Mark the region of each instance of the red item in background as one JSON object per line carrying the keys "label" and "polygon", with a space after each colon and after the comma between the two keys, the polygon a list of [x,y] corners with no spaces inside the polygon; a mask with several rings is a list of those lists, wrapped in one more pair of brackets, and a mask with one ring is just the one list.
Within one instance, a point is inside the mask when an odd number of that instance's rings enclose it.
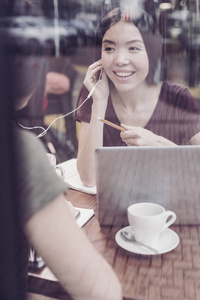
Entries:
{"label": "red item in background", "polygon": [[48,105],[48,100],[47,95],[45,92],[44,98],[43,107],[43,111],[45,111]]}

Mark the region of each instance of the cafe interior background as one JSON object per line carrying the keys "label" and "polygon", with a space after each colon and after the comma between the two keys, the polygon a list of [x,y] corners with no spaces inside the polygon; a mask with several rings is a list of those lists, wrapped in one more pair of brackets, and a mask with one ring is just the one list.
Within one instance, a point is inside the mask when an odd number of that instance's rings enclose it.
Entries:
{"label": "cafe interior background", "polygon": [[[42,113],[35,108],[31,113],[26,108],[19,116],[20,120],[25,126],[38,125],[39,121],[44,123],[47,127],[51,124],[47,140],[43,139],[45,144],[49,139],[56,148],[59,162],[76,156],[79,126],[73,122],[74,113],[64,118],[60,118],[52,124],[55,119],[75,109],[79,91],[88,67],[93,61],[95,34],[99,21],[107,12],[125,2],[118,0],[40,0],[32,0],[33,4],[39,5],[44,17],[39,16],[36,8],[34,17],[27,17],[29,11],[17,5],[17,0],[13,1],[6,0],[0,2],[0,37],[5,31],[12,36],[12,41],[28,51],[33,48],[38,54],[48,55],[52,61],[60,60],[68,65],[68,74],[70,78],[71,90],[66,94],[68,106],[63,107],[61,99],[49,99],[47,107],[45,107],[45,98],[42,104]],[[130,0],[131,5],[137,5],[148,11],[158,24],[163,40],[164,62],[163,80],[167,80],[187,86],[200,106],[200,9],[199,0],[172,0],[168,1],[154,0]],[[0,256],[7,273],[7,279],[12,282],[12,270],[9,271],[8,265],[12,254],[12,238],[7,239],[14,234],[12,216],[14,210],[12,188],[13,180],[12,149],[10,119],[12,109],[9,88],[10,73],[9,72],[5,50],[1,39],[0,52],[0,84],[1,106],[0,131],[1,137],[1,151],[0,158],[2,179],[0,183],[1,198],[0,211],[0,224],[2,241],[4,247],[0,249]],[[15,4],[15,10],[12,9]]]}
{"label": "cafe interior background", "polygon": [[[199,0],[99,0],[47,0],[32,0],[33,6],[32,10],[33,16],[29,16],[29,11],[19,5],[17,0],[12,1],[6,0],[5,5],[5,11],[1,10],[2,17],[0,21],[0,34],[6,31],[11,37],[12,42],[25,51],[35,51],[36,54],[49,56],[49,71],[59,72],[67,76],[70,82],[70,89],[62,95],[54,95],[46,93],[41,102],[32,100],[27,107],[18,113],[18,121],[24,126],[30,127],[39,126],[48,128],[47,132],[41,139],[49,152],[56,151],[57,163],[76,157],[80,123],[74,123],[74,112],[70,114],[76,107],[79,92],[88,67],[94,61],[95,35],[99,22],[108,11],[124,3],[128,3],[132,6],[137,5],[149,12],[155,20],[163,38],[163,51],[164,55],[163,62],[162,80],[166,80],[187,86],[200,106],[200,33]],[[41,133],[41,129],[34,130],[37,135]]]}

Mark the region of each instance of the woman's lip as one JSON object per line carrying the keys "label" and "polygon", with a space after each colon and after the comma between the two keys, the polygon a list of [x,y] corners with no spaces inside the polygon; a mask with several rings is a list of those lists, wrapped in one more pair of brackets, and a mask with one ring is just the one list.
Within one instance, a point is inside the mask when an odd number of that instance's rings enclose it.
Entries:
{"label": "woman's lip", "polygon": [[113,72],[117,78],[123,80],[128,79],[135,74],[135,71],[123,71],[125,70],[121,71],[123,70],[117,71],[116,70],[114,71]]}

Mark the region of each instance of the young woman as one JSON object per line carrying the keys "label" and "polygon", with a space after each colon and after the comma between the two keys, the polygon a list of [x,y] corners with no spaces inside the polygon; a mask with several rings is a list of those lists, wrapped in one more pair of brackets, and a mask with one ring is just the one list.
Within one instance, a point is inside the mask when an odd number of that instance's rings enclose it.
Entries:
{"label": "young woman", "polygon": [[[103,146],[168,146],[186,144],[200,144],[200,112],[198,107],[187,88],[167,82],[161,82],[159,74],[162,57],[162,48],[161,37],[150,15],[141,9],[127,10],[116,8],[105,17],[100,24],[97,35],[101,43],[101,59],[89,66],[79,98],[78,107],[85,99],[96,83],[92,96],[77,112],[76,119],[81,122],[77,163],[78,170],[82,181],[85,185],[91,186],[95,184],[95,166],[94,153],[96,148]],[[126,130],[121,132],[99,121],[97,117],[104,118],[122,127]],[[97,81],[101,70],[101,80]]]}

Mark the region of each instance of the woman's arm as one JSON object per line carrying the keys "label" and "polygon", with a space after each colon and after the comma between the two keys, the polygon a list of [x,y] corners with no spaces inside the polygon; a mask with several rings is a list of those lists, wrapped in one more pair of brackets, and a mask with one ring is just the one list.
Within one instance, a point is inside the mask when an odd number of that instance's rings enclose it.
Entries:
{"label": "woman's arm", "polygon": [[79,137],[79,142],[77,160],[77,167],[82,183],[86,186],[93,186],[96,184],[95,171],[95,149],[102,146],[103,144],[103,124],[97,120],[97,117],[93,116],[92,117],[90,123],[81,122],[80,132]]}
{"label": "woman's arm", "polygon": [[52,271],[69,294],[76,300],[106,300],[118,300],[122,299],[121,286],[115,274],[112,269],[102,256],[97,252],[83,232],[77,225],[74,217],[71,212],[68,204],[63,195],[59,195],[55,200],[48,204],[31,217],[25,225],[25,232],[30,242],[39,254],[44,260],[47,265]]}
{"label": "woman's arm", "polygon": [[77,161],[77,166],[80,177],[84,185],[89,186],[94,186],[96,182],[95,177],[95,149],[103,145],[103,123],[99,122],[98,117],[104,118],[107,106],[109,94],[109,87],[107,77],[104,71],[102,73],[102,77],[100,81],[97,77],[97,73],[102,69],[102,65],[101,60],[91,65],[88,69],[84,82],[85,86],[89,92],[96,86],[92,94],[93,102],[92,107],[91,118],[90,123],[81,122],[79,138],[79,143]]}

